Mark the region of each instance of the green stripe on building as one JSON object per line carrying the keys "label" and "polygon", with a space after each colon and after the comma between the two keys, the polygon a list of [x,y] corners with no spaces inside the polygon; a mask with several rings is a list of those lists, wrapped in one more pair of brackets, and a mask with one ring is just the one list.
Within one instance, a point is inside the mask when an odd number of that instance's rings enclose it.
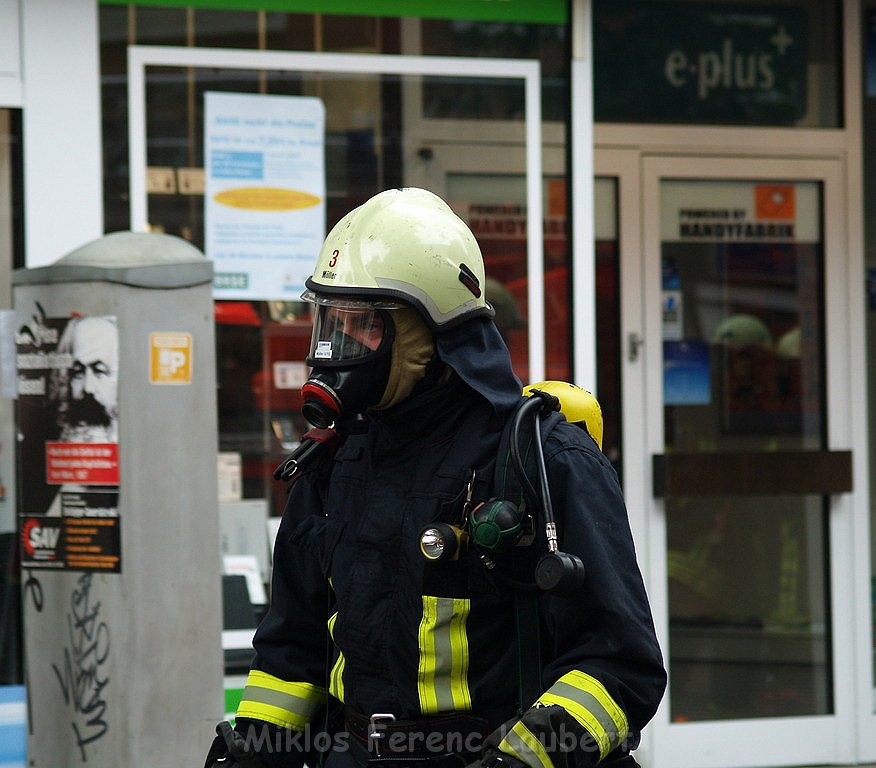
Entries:
{"label": "green stripe on building", "polygon": [[225,10],[255,11],[259,10],[290,13],[320,13],[329,15],[403,17],[462,20],[497,21],[543,24],[565,24],[567,20],[567,6],[565,0],[418,0],[414,3],[409,0],[150,0],[138,0],[132,3],[125,0],[99,0],[102,5],[149,6]]}

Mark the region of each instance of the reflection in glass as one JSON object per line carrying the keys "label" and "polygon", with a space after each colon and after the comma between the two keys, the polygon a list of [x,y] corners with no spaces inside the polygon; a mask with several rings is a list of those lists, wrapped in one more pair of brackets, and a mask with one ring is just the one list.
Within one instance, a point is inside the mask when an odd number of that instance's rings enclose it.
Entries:
{"label": "reflection in glass", "polygon": [[[526,181],[523,175],[447,174],[448,199],[455,212],[465,221],[476,237],[484,258],[487,280],[485,295],[496,311],[495,321],[510,351],[515,374],[525,383],[530,383],[527,338],[528,307]],[[569,270],[566,228],[566,186],[563,178],[545,179],[543,190],[545,206],[543,221],[545,328],[545,379],[571,381]]]}
{"label": "reflection in glass", "polygon": [[[561,121],[565,120],[567,92],[564,83],[564,73],[567,65],[566,26],[494,22],[487,24],[466,20],[421,19],[421,54],[438,55],[532,59],[539,59],[542,76],[542,111],[545,121]],[[423,87],[423,112],[432,117],[446,117],[470,119],[516,120],[522,117],[524,110],[524,93],[505,88],[492,89],[486,94],[476,81],[456,83],[433,80]]]}
{"label": "reflection in glass", "polygon": [[597,178],[594,183],[595,223],[596,313],[597,392],[604,419],[603,451],[609,459],[623,484],[621,438],[622,434],[621,411],[620,278],[618,202],[618,181],[614,178]]}
{"label": "reflection in glass", "polygon": [[[325,106],[326,227],[331,228],[344,214],[383,189],[422,181],[434,171],[421,151],[422,137],[399,130],[403,99],[413,81],[425,86],[445,78],[362,74],[332,74],[297,71],[254,71],[215,67],[194,68],[149,66],[146,71],[146,118],[147,166],[174,170],[177,186],[149,193],[148,214],[151,228],[180,236],[204,248],[204,191],[182,186],[181,178],[196,178],[203,166],[204,94],[211,91],[318,97]],[[288,302],[216,301],[220,449],[241,454],[244,498],[268,498],[272,514],[279,514],[285,500],[284,489],[272,479],[273,469],[307,428],[300,414],[299,389],[306,377],[304,361],[311,337],[311,317]],[[506,176],[497,186],[506,196],[501,203],[481,197],[493,177],[470,173],[467,185],[452,188],[449,178],[436,187],[482,240],[487,272],[509,291],[519,314],[510,313],[509,344],[516,369],[525,381],[528,364],[526,328],[526,236],[525,181],[522,177],[508,185]],[[566,368],[552,373],[559,379],[568,376],[565,219],[565,210],[548,219],[558,236],[545,242],[549,263],[563,279],[556,282],[563,311],[553,315],[565,332],[554,339],[555,360]],[[501,147],[508,164],[525,168],[525,145]],[[468,86],[489,95],[495,87],[495,80],[468,78]],[[510,79],[502,87],[523,93],[523,81]],[[553,198],[565,202],[563,178],[550,182],[563,187]],[[478,220],[493,228],[487,234],[474,228]],[[517,186],[525,194],[515,197]],[[493,286],[494,299],[501,290]]]}
{"label": "reflection in glass", "polygon": [[674,722],[819,714],[832,712],[826,564],[827,538],[824,502],[820,497],[678,497],[667,500],[670,624],[671,716]]}
{"label": "reflection in glass", "polygon": [[[818,184],[762,184],[742,182],[664,182],[661,186],[665,452],[714,454],[718,463],[722,453],[816,450],[825,447],[822,239],[820,229],[821,191]],[[709,495],[667,496],[670,697],[671,717],[675,722],[832,713],[830,658],[827,499],[820,496]]]}

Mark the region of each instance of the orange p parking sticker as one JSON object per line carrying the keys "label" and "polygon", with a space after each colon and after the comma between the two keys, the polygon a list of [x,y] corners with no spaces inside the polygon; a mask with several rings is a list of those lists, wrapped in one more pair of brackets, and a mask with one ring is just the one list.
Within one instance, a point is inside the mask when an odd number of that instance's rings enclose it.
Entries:
{"label": "orange p parking sticker", "polygon": [[190,384],[192,380],[192,337],[190,333],[184,332],[152,332],[150,336],[150,383],[155,384],[168,385]]}

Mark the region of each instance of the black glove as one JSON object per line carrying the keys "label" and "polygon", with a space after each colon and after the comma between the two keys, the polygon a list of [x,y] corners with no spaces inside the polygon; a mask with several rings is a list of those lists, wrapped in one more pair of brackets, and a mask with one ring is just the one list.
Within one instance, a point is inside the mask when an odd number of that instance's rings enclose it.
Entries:
{"label": "black glove", "polygon": [[[555,768],[593,768],[599,757],[599,749],[595,740],[563,707],[555,705],[533,707],[526,711],[519,720],[545,747]],[[517,722],[517,718],[512,718],[488,735],[485,741],[482,768],[527,768],[526,764],[513,756],[499,750],[499,746]],[[487,758],[492,759],[496,766],[491,765]]]}
{"label": "black glove", "polygon": [[223,721],[216,728],[217,734],[207,755],[204,768],[265,768],[264,764],[252,751],[242,736],[235,731],[229,722]]}
{"label": "black glove", "polygon": [[482,759],[474,764],[479,768],[529,768],[526,763],[493,747],[486,747]]}

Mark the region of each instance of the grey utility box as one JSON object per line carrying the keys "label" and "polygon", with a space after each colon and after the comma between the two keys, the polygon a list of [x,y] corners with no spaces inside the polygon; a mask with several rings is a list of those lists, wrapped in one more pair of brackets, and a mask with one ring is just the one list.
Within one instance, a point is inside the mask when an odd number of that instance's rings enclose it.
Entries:
{"label": "grey utility box", "polygon": [[120,232],[103,237],[42,268],[18,270],[12,275],[16,328],[19,515],[21,538],[29,765],[39,768],[200,765],[222,714],[221,573],[217,510],[217,420],[211,262],[184,240],[167,235]]}

